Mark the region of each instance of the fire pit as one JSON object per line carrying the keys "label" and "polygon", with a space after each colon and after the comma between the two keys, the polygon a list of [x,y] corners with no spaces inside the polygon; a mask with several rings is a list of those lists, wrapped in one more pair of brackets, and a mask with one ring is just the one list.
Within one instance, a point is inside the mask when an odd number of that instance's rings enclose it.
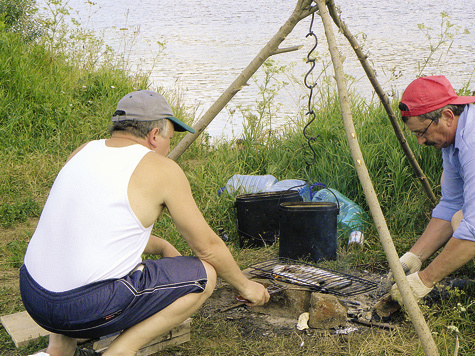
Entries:
{"label": "fire pit", "polygon": [[[239,330],[244,336],[258,339],[264,335],[290,335],[300,330],[298,326],[300,318],[305,313],[309,314],[309,328],[304,333],[308,335],[323,333],[336,334],[340,332],[350,332],[348,328],[352,328],[352,332],[364,332],[367,328],[378,327],[388,328],[392,325],[383,325],[373,318],[373,305],[385,292],[385,288],[382,282],[382,275],[365,271],[355,271],[350,275],[326,268],[285,258],[276,258],[250,265],[245,271],[246,275],[256,281],[263,284],[269,289],[276,292],[271,294],[270,301],[263,306],[255,307],[250,307],[239,301],[235,289],[220,279],[213,295],[206,303],[201,312],[207,319],[222,320],[239,326]],[[339,302],[344,308],[337,310]],[[297,276],[297,272],[303,268],[303,272]],[[318,306],[325,307],[324,311]],[[319,325],[315,326],[316,321]],[[283,288],[274,288],[278,286]]]}

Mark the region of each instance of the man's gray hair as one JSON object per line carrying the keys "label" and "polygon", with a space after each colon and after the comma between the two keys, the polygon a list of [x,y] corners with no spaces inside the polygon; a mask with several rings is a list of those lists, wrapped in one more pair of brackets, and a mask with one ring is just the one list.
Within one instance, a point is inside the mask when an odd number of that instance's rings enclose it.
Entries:
{"label": "man's gray hair", "polygon": [[[443,107],[425,114],[418,115],[418,119],[421,121],[424,121],[428,119],[436,122],[437,124],[442,114],[442,111],[446,109],[450,109],[454,114],[456,116],[460,116],[464,109],[467,104],[458,104],[456,105],[450,104]],[[399,109],[402,111],[408,111],[407,107],[403,102],[399,103]],[[407,116],[402,116],[402,119],[405,123],[409,117]]]}
{"label": "man's gray hair", "polygon": [[115,132],[124,131],[133,135],[140,138],[144,138],[148,135],[151,130],[155,128],[159,128],[161,136],[166,136],[168,132],[168,128],[171,126],[168,119],[158,119],[160,120],[147,121],[125,120],[126,121],[113,122],[109,129],[109,133],[111,134]]}
{"label": "man's gray hair", "polygon": [[438,122],[442,114],[442,111],[446,109],[450,109],[454,114],[456,116],[460,116],[460,115],[463,111],[465,108],[466,104],[460,105],[452,105],[450,104],[431,112],[424,114],[420,115],[419,118],[423,121],[427,119]]}

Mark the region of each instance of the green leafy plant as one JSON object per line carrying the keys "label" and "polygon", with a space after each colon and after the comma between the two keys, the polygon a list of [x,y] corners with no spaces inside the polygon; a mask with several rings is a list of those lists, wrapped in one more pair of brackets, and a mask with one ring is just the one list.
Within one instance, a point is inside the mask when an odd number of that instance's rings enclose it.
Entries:
{"label": "green leafy plant", "polygon": [[6,260],[12,267],[16,268],[20,268],[23,263],[23,258],[25,254],[28,243],[25,241],[19,241],[15,240],[8,243],[2,248],[3,252],[6,256]]}
{"label": "green leafy plant", "polygon": [[444,60],[450,52],[450,50],[453,45],[456,38],[460,35],[466,35],[470,34],[469,29],[462,29],[462,26],[453,24],[450,20],[451,18],[449,14],[445,11],[441,13],[441,21],[439,31],[434,33],[434,28],[425,25],[422,23],[417,25],[419,29],[423,32],[429,43],[429,53],[422,61],[418,63],[418,76],[422,76],[430,66],[434,70],[438,69],[444,61]]}
{"label": "green leafy plant", "polygon": [[18,0],[14,1],[8,0],[0,0],[0,17],[3,24],[3,29],[0,28],[0,31],[7,29],[10,31],[20,34],[24,39],[33,40],[41,36],[42,32],[40,27],[34,18],[37,11],[35,4],[35,0]]}

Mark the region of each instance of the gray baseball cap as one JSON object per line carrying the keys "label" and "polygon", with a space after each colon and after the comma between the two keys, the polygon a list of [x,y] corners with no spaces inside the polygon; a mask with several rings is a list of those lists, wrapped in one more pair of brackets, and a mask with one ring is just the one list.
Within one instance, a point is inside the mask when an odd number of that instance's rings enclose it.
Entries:
{"label": "gray baseball cap", "polygon": [[169,119],[173,124],[176,131],[188,131],[195,134],[195,130],[173,116],[172,110],[166,100],[162,95],[150,90],[141,90],[127,94],[119,101],[115,112],[112,117],[112,122],[127,121],[152,121],[162,119]]}

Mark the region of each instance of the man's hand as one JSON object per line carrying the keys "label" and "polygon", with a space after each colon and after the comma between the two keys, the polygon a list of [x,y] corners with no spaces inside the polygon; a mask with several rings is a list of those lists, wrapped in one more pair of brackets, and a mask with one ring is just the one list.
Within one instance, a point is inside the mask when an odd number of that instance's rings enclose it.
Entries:
{"label": "man's hand", "polygon": [[419,257],[418,256],[411,252],[407,252],[400,258],[400,262],[406,275],[411,274],[418,272],[421,268],[422,263]]}
{"label": "man's hand", "polygon": [[249,280],[249,283],[245,290],[240,291],[240,296],[245,300],[244,304],[251,306],[259,306],[264,304],[268,302],[270,298],[270,296],[267,290],[262,284]]}
{"label": "man's hand", "polygon": [[[419,271],[421,269],[422,263],[419,257],[413,253],[411,252],[407,252],[402,256],[401,256],[399,260],[406,275],[412,274]],[[391,270],[388,275],[388,280],[391,281],[393,277],[393,274]]]}
{"label": "man's hand", "polygon": [[[418,272],[413,273],[406,277],[411,288],[416,301],[417,302],[429,293],[433,288],[433,287],[430,288],[425,285],[420,278]],[[396,284],[394,284],[391,289],[391,294],[392,298],[402,305],[402,298],[399,290]]]}

